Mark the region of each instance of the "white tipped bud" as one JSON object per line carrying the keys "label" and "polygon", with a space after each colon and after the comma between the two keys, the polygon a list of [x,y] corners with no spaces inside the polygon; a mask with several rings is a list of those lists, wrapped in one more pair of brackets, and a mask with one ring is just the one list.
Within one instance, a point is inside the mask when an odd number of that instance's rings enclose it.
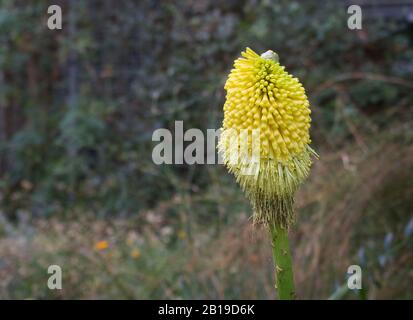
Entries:
{"label": "white tipped bud", "polygon": [[279,62],[279,58],[278,54],[271,50],[266,51],[265,53],[261,54],[261,57],[265,59],[272,60],[276,62]]}

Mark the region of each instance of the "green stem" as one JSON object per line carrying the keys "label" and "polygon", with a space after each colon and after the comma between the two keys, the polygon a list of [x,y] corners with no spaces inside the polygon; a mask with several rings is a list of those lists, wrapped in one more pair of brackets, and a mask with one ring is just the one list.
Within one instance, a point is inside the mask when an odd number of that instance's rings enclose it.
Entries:
{"label": "green stem", "polygon": [[270,231],[271,235],[273,256],[275,265],[275,287],[278,292],[278,296],[280,300],[290,300],[295,299],[295,295],[293,274],[291,254],[290,252],[288,236],[288,230],[274,225],[270,225]]}

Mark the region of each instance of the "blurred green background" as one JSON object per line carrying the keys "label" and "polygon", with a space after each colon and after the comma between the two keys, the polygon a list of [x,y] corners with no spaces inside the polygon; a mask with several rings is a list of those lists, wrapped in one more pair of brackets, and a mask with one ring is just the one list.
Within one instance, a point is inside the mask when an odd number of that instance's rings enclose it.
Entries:
{"label": "blurred green background", "polygon": [[[296,202],[298,221],[291,233],[298,298],[311,299],[341,298],[348,299],[413,299],[413,1],[363,1],[363,30],[348,30],[347,1],[262,1],[254,0],[130,1],[38,1],[2,0],[0,7],[0,298],[92,299],[113,298],[274,299],[273,266],[269,239],[263,228],[250,226],[251,208],[231,175],[221,165],[155,165],[152,160],[152,132],[158,128],[173,128],[174,120],[184,120],[184,128],[220,128],[223,114],[224,84],[233,62],[247,46],[260,53],[270,49],[276,51],[289,72],[300,78],[309,96],[313,115],[312,145],[320,155],[307,182],[298,192]],[[353,264],[361,265],[363,272],[363,291],[342,291],[346,283],[347,267]],[[63,272],[63,290],[47,289],[47,267],[53,264],[61,265]],[[47,6],[59,4],[63,12],[63,30],[47,29]]]}

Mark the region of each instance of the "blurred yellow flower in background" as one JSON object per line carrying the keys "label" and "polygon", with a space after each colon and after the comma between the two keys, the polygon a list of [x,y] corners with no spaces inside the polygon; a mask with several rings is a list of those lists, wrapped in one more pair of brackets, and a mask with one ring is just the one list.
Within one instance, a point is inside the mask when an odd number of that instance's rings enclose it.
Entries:
{"label": "blurred yellow flower in background", "polygon": [[185,239],[187,235],[185,231],[183,230],[179,230],[177,233],[178,238],[183,239]]}
{"label": "blurred yellow flower in background", "polygon": [[94,248],[99,251],[107,249],[109,246],[108,242],[103,240],[104,241],[100,241],[95,244]]}
{"label": "blurred yellow flower in background", "polygon": [[131,252],[131,256],[136,259],[138,259],[141,255],[141,253],[139,249],[138,248],[134,248]]}

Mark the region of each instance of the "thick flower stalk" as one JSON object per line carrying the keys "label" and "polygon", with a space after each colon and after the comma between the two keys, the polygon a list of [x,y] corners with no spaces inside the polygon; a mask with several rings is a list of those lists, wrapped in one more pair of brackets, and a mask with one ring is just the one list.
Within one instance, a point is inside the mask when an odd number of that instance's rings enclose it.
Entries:
{"label": "thick flower stalk", "polygon": [[[294,194],[299,186],[308,175],[312,161],[312,156],[317,154],[309,147],[310,141],[309,129],[311,121],[309,103],[304,89],[299,80],[286,72],[284,67],[279,64],[277,54],[272,51],[268,51],[260,56],[248,47],[236,61],[225,85],[227,93],[224,108],[224,118],[220,141],[218,147],[227,168],[233,174],[251,202],[254,211],[253,222],[266,224],[272,232],[273,242],[278,239],[278,243],[282,242],[288,246],[288,237],[286,237],[288,229],[295,220],[293,205]],[[282,267],[277,263],[276,268],[278,272]],[[277,261],[282,262],[284,256],[280,256]]]}

